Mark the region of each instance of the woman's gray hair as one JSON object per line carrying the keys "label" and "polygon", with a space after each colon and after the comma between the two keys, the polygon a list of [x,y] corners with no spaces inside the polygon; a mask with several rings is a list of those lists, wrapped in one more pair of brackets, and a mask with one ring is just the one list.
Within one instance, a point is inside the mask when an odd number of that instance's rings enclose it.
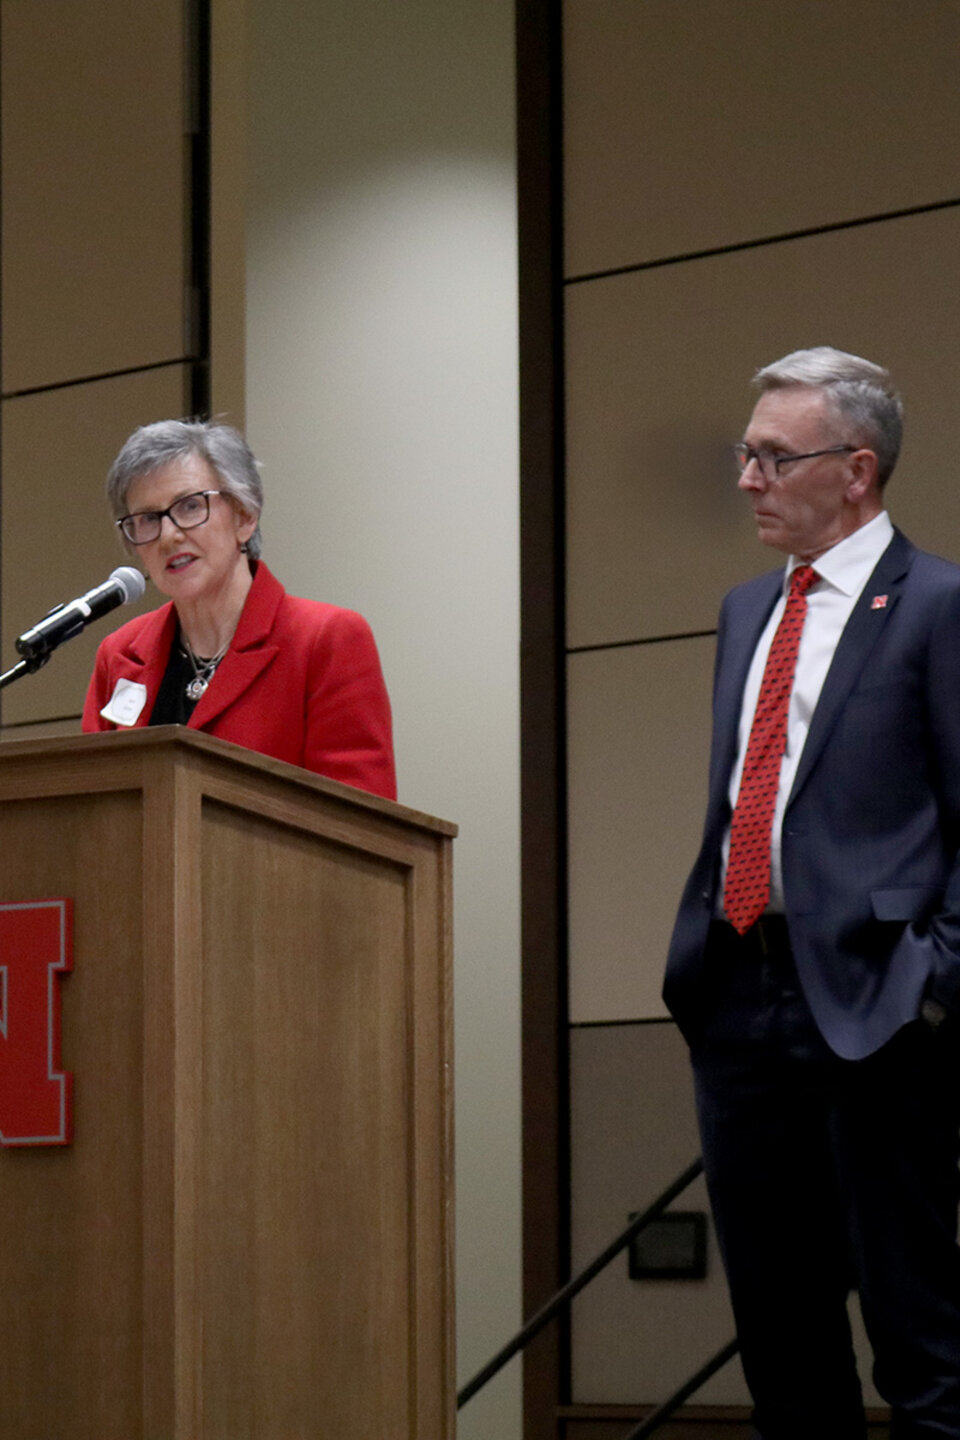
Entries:
{"label": "woman's gray hair", "polygon": [[862,358],[827,345],[796,351],[756,372],[752,382],[762,391],[799,386],[822,390],[838,419],[849,429],[848,438],[873,450],[878,458],[878,484],[883,488],[894,469],[902,443],[903,421],[902,403],[887,370]]}
{"label": "woman's gray hair", "polygon": [[[134,481],[189,455],[197,455],[207,463],[216,474],[221,489],[244,510],[258,519],[263,508],[263,490],[258,463],[242,435],[234,427],[214,421],[163,420],[140,427],[128,438],[111,466],[106,483],[107,497],[116,520],[127,514],[127,494]],[[251,558],[259,557],[262,547],[259,523],[246,548]]]}

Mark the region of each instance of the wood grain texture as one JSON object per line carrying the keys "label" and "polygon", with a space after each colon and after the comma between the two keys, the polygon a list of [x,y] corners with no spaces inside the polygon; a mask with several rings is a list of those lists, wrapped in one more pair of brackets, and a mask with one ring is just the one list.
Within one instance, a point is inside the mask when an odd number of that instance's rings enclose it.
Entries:
{"label": "wood grain texture", "polygon": [[142,1173],[141,1042],[142,974],[138,953],[141,857],[139,807],[135,794],[120,793],[12,801],[0,808],[0,894],[12,901],[67,895],[75,900],[75,973],[61,983],[63,1064],[74,1073],[74,1145],[63,1149],[0,1152],[0,1434],[23,1440],[45,1440],[70,1434],[71,1414],[85,1427],[73,1433],[119,1440],[142,1433],[142,1402],[139,1384],[117,1385],[117,1376],[138,1376],[142,1354],[142,1274],[140,1252]]}
{"label": "wood grain texture", "polygon": [[445,1440],[453,1436],[450,826],[187,731],[6,744],[0,753],[0,895],[11,900],[69,893],[75,898],[75,970],[64,988],[64,1060],[76,1074],[76,1143],[62,1152],[0,1153],[0,1433],[24,1440],[154,1440],[297,1440],[320,1436]]}

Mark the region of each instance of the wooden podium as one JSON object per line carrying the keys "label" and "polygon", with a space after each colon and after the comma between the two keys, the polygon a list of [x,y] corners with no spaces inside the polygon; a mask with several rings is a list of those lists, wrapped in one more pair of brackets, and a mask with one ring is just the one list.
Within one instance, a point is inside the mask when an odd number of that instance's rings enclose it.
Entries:
{"label": "wooden podium", "polygon": [[63,1066],[74,1073],[74,1137],[70,1146],[0,1148],[0,1435],[6,1440],[451,1440],[454,1435],[450,911],[452,826],[189,730],[172,728],[0,745],[0,902],[71,897],[74,909],[74,971],[61,980]]}

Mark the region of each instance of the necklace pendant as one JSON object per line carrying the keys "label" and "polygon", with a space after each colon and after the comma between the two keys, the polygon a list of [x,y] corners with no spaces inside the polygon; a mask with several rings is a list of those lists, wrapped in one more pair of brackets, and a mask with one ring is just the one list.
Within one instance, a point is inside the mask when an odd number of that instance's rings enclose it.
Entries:
{"label": "necklace pendant", "polygon": [[208,659],[198,659],[186,639],[181,637],[181,651],[193,667],[194,677],[185,685],[185,694],[191,702],[198,702],[206,692],[219,664],[227,653],[228,645],[224,646],[217,654]]}
{"label": "necklace pendant", "polygon": [[186,693],[188,698],[194,702],[199,701],[206,691],[209,683],[208,679],[201,675],[197,675],[194,679],[189,682],[186,687]]}

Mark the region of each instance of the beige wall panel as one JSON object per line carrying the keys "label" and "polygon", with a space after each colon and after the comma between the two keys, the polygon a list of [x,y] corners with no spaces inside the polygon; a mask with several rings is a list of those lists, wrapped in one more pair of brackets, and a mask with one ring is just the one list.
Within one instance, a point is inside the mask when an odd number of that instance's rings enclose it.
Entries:
{"label": "beige wall panel", "polygon": [[564,5],[565,195],[566,274],[576,275],[955,198],[960,184],[960,95],[955,78],[960,57],[960,9],[954,0],[933,0],[907,8],[901,0],[691,0],[567,0]]}
{"label": "beige wall panel", "polygon": [[713,628],[720,599],[732,583],[777,564],[779,556],[756,543],[747,502],[738,494],[729,445],[741,435],[753,402],[748,380],[756,368],[799,346],[829,342],[890,366],[905,396],[906,445],[888,495],[892,516],[916,542],[960,560],[960,503],[955,416],[960,374],[960,210],[924,215],[718,256],[570,287],[567,312],[568,436],[568,634],[572,647]]}
{"label": "beige wall panel", "polygon": [[[689,1064],[685,1045],[673,1023],[579,1028],[571,1033],[571,1196],[572,1262],[574,1271],[587,1263],[626,1226],[630,1215],[648,1206],[700,1153]],[[573,1402],[578,1403],[655,1403],[663,1400],[734,1336],[735,1329],[712,1226],[708,1238],[708,1275],[704,1281],[636,1281],[629,1279],[627,1255],[619,1257],[575,1300],[572,1311]],[[745,1404],[749,1401],[738,1361],[733,1361],[696,1396],[696,1403]],[[671,1207],[677,1210],[709,1210],[703,1178],[692,1184]]]}
{"label": "beige wall panel", "polygon": [[150,4],[131,4],[129,0],[99,0],[93,5],[67,0],[2,0],[0,58],[2,64],[3,272],[3,388],[5,393],[177,358],[183,354],[184,235],[183,0],[150,0]]}
{"label": "beige wall panel", "polygon": [[698,638],[575,655],[568,662],[570,1013],[574,1023],[664,1016],[660,993],[665,955],[682,887],[695,857],[703,824],[710,731],[710,701],[714,646],[712,638]]}
{"label": "beige wall panel", "polygon": [[[684,1043],[672,1023],[590,1028],[574,1030],[571,1037],[572,1251],[575,1270],[588,1262],[626,1226],[629,1216],[652,1202],[699,1154],[691,1079]],[[580,1403],[648,1403],[662,1401],[733,1336],[734,1330],[720,1258],[711,1228],[708,1241],[708,1272],[706,1280],[681,1282],[629,1280],[626,1255],[616,1259],[573,1304],[573,1399]],[[749,1404],[739,1360],[733,1360],[696,1395],[693,1404]],[[881,1403],[870,1382],[869,1351],[855,1307],[852,1315],[866,1402]],[[672,1205],[676,1210],[709,1208],[704,1183],[698,1179]]]}
{"label": "beige wall panel", "polygon": [[43,721],[19,725],[6,729],[0,729],[0,743],[28,739],[53,739],[63,736],[71,736],[77,733],[79,726],[77,719],[67,719],[47,722]]}
{"label": "beige wall panel", "polygon": [[[184,367],[175,367],[4,401],[2,416],[3,515],[0,611],[3,630],[2,662],[5,671],[18,661],[13,640],[57,603],[68,601],[103,581],[118,564],[133,563],[123,550],[109,516],[103,492],[105,475],[120,445],[138,424],[183,413],[186,378]],[[138,607],[125,606],[61,647],[42,671],[20,679],[2,693],[2,718],[5,726],[80,714],[99,639],[139,610],[154,608],[162,598],[150,587]]]}
{"label": "beige wall panel", "polygon": [[[401,798],[459,823],[455,909],[457,1256],[457,1364],[464,1383],[521,1324],[518,665],[517,241],[513,0],[349,0],[248,0],[250,207],[247,228],[247,434],[265,469],[265,557],[292,592],[355,607],[373,626],[392,702]],[[520,1440],[520,1366],[510,1365],[458,1415],[457,1440]]]}

